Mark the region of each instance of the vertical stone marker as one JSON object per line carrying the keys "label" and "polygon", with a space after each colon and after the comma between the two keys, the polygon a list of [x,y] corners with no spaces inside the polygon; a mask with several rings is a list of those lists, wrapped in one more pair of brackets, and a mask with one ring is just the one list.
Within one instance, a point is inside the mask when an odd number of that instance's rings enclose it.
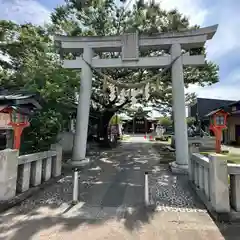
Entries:
{"label": "vertical stone marker", "polygon": [[17,179],[18,159],[18,150],[6,149],[1,151],[0,152],[0,201],[10,200],[11,199],[15,196],[16,192]]}

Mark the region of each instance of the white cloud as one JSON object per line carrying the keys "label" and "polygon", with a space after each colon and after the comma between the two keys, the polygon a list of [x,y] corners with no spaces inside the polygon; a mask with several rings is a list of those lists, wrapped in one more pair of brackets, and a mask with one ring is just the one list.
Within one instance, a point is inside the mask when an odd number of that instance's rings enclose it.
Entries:
{"label": "white cloud", "polygon": [[[202,26],[210,25],[219,24],[217,32],[213,39],[207,43],[207,47],[208,59],[212,60],[216,60],[223,56],[229,52],[240,47],[240,33],[239,29],[240,23],[239,6],[240,4],[231,0],[229,1],[215,1],[214,5],[209,4],[207,0],[156,0],[164,9],[169,10],[176,8],[182,13],[188,17],[191,24],[196,24]],[[207,3],[211,6],[206,8]]]}
{"label": "white cloud", "polygon": [[[160,3],[160,5],[163,9],[168,10],[168,11],[176,8],[177,9],[186,16],[189,17],[190,23],[193,25],[198,24],[202,25],[207,14],[208,14],[208,10],[206,9],[201,8],[201,6],[202,0],[193,0],[195,1],[189,0],[155,0],[156,3]],[[130,0],[126,1],[125,6],[131,9],[132,7],[136,2],[136,0]],[[145,0],[145,3],[151,2],[151,0]]]}
{"label": "white cloud", "polygon": [[198,96],[198,97],[209,98],[224,99],[235,100],[239,100],[240,79],[240,69],[235,69],[237,70],[232,71],[226,78],[224,83],[220,82],[211,86],[207,87],[201,87],[197,85],[192,85],[187,89],[186,90],[187,93],[191,93],[195,92]]}
{"label": "white cloud", "polygon": [[1,19],[10,20],[14,21],[18,23],[22,23],[31,22],[31,23],[41,25],[50,20],[50,11],[38,2],[34,0],[0,0],[0,13]]}
{"label": "white cloud", "polygon": [[240,21],[239,8],[234,4],[230,4],[226,1],[220,2],[213,8],[209,14],[209,20],[213,21],[219,24],[219,26],[216,34],[212,41],[207,44],[208,55],[209,59],[216,60],[224,56],[230,52],[235,49],[237,50],[240,46],[240,30],[239,32]]}
{"label": "white cloud", "polygon": [[220,83],[218,83],[212,86],[203,88],[199,86],[194,85],[189,87],[190,88],[186,89],[186,92],[192,92],[196,93],[198,97],[206,98],[219,99],[238,100],[239,100],[239,90],[234,87],[233,87],[230,85],[225,86]]}
{"label": "white cloud", "polygon": [[175,8],[188,17],[191,24],[194,25],[196,24],[201,25],[203,24],[206,16],[207,16],[208,12],[208,10],[201,7],[202,3],[202,1],[200,0],[193,0],[195,1],[189,0],[158,0],[155,2],[159,2],[161,7],[162,7],[167,10],[170,10]]}
{"label": "white cloud", "polygon": [[[239,9],[236,2],[231,4],[227,1],[216,1],[216,5],[206,8],[206,4],[209,4],[208,0],[157,0],[165,10],[176,8],[185,15],[188,16],[191,24],[197,24],[201,26],[213,25],[214,24],[219,24],[217,32],[212,40],[207,42],[206,46],[207,48],[207,59],[214,61],[217,63],[221,60],[220,71],[221,73],[221,68],[227,60],[226,56],[235,49],[237,51],[240,47],[240,30],[239,32],[240,20]],[[202,87],[195,85],[190,86],[185,92],[196,92],[199,97],[215,98],[239,100],[240,78],[240,68],[235,69],[233,68],[225,79],[220,79],[220,82],[209,87]],[[203,4],[205,1],[205,8]]]}

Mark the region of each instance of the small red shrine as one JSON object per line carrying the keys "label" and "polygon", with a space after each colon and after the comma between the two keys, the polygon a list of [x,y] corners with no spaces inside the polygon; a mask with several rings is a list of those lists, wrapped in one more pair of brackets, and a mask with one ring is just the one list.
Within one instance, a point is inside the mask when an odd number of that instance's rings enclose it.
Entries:
{"label": "small red shrine", "polygon": [[227,117],[229,114],[229,113],[221,109],[218,109],[208,114],[207,116],[210,117],[210,125],[209,129],[213,131],[216,139],[216,153],[221,153],[221,147],[222,133],[223,129],[226,129],[227,127],[226,122],[227,124]]}
{"label": "small red shrine", "polygon": [[6,91],[0,92],[0,112],[1,116],[4,120],[5,121],[1,121],[1,129],[12,129],[14,134],[14,144],[13,148],[16,149],[20,149],[21,141],[21,136],[23,131],[26,127],[30,126],[29,117],[33,114],[36,109],[41,109],[41,105],[39,103],[36,98],[36,95],[32,94],[24,94],[19,92],[17,93],[11,93],[5,90]]}

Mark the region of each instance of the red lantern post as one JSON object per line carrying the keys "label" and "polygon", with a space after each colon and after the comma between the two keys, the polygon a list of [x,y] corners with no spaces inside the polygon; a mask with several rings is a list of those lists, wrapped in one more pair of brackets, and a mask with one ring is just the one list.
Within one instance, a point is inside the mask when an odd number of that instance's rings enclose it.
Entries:
{"label": "red lantern post", "polygon": [[210,118],[211,121],[209,129],[213,131],[216,139],[216,153],[221,153],[221,144],[222,134],[222,130],[227,128],[226,124],[228,113],[222,110],[218,110],[220,111],[213,112],[215,113],[211,115]]}
{"label": "red lantern post", "polygon": [[9,125],[13,127],[14,133],[14,149],[20,149],[21,141],[21,136],[24,128],[28,127],[30,124],[28,120],[28,119],[27,115],[24,115],[18,112],[14,109],[11,108],[9,111],[11,121],[10,121]]}

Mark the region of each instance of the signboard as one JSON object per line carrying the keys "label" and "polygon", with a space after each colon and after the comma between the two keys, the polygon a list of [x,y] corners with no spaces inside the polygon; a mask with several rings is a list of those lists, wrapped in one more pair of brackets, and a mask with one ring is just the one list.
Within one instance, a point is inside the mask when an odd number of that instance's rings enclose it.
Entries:
{"label": "signboard", "polygon": [[10,115],[6,113],[0,113],[0,129],[12,129],[12,127],[7,124],[10,122]]}

